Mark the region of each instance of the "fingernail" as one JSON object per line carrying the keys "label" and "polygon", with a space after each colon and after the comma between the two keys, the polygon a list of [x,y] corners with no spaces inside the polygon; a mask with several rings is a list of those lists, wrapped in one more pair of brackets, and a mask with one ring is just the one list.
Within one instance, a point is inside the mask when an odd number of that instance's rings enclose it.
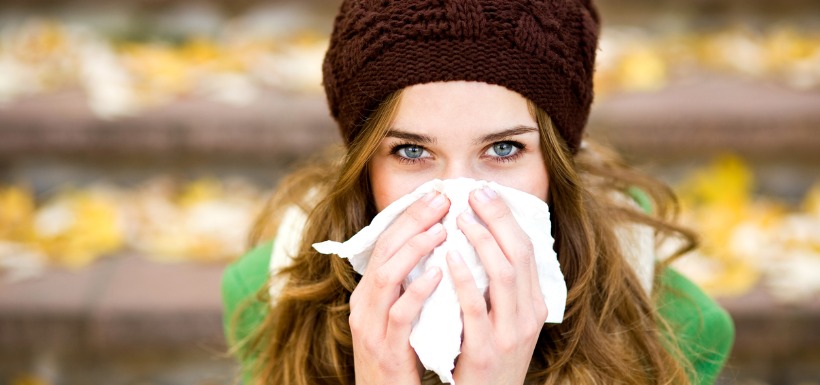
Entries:
{"label": "fingernail", "polygon": [[437,223],[430,228],[426,231],[430,234],[436,234],[440,233],[443,227],[441,223]]}
{"label": "fingernail", "polygon": [[440,208],[444,205],[446,201],[446,197],[442,194],[437,194],[437,196],[428,204],[433,208]]}
{"label": "fingernail", "polygon": [[469,212],[470,211],[466,211],[462,213],[461,216],[466,222],[471,223],[478,223],[478,222],[476,218],[473,213]]}
{"label": "fingernail", "polygon": [[479,190],[477,190],[475,195],[477,200],[482,203],[486,203],[496,198],[497,196],[496,192],[489,188],[485,186]]}
{"label": "fingernail", "polygon": [[436,193],[435,191],[430,191],[432,192],[428,192],[422,199],[424,202],[429,202],[435,197]]}
{"label": "fingernail", "polygon": [[450,260],[453,264],[462,264],[463,260],[459,252],[457,251],[452,251],[448,253],[448,256]]}
{"label": "fingernail", "polygon": [[432,279],[439,275],[440,271],[440,268],[435,266],[430,268],[424,273],[424,278],[427,279]]}

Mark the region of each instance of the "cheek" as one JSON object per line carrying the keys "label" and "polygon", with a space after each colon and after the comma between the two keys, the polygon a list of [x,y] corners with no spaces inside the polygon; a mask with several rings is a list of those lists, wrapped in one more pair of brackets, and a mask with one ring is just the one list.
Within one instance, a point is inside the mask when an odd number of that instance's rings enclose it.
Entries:
{"label": "cheek", "polygon": [[529,178],[524,178],[524,180],[528,180],[529,182],[528,190],[524,190],[535,196],[539,197],[542,201],[547,201],[549,188],[549,180],[547,167],[543,161],[543,157],[539,151],[538,157],[531,166],[532,172]]}
{"label": "cheek", "polygon": [[525,183],[518,188],[519,190],[524,191],[539,198],[544,201],[547,201],[548,191],[548,179],[545,171],[543,174],[538,174],[537,176],[530,174],[527,178],[523,179]]}
{"label": "cheek", "polygon": [[549,189],[549,182],[547,174],[545,172],[542,179],[538,182],[540,182],[536,189],[537,194],[534,194],[544,201],[548,201]]}
{"label": "cheek", "polygon": [[547,169],[543,162],[538,162],[538,166],[534,167],[537,171],[532,174],[532,178],[530,179],[531,187],[532,191],[530,193],[538,197],[542,200],[546,201],[547,200],[549,185],[549,179]]}
{"label": "cheek", "polygon": [[378,161],[371,161],[369,169],[369,176],[373,195],[374,203],[378,212],[380,212],[391,203],[403,196],[413,191],[420,183],[416,184],[414,178],[408,176],[390,169],[387,165]]}
{"label": "cheek", "polygon": [[373,191],[374,201],[377,211],[380,212],[391,203],[397,199],[401,196],[399,192],[394,188],[391,187],[393,184],[388,181],[381,181],[387,183],[376,183],[376,180],[370,179],[373,183]]}
{"label": "cheek", "polygon": [[535,196],[544,201],[547,201],[549,182],[546,168],[540,159],[536,159],[513,169],[498,173],[491,177],[485,178],[497,182],[502,185],[517,189]]}

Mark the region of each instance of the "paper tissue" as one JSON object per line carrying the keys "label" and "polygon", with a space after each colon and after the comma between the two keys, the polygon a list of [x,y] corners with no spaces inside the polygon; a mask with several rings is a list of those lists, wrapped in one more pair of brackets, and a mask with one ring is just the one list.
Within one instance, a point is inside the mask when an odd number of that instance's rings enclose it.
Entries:
{"label": "paper tissue", "polygon": [[313,244],[316,251],[325,254],[336,254],[349,260],[356,272],[364,274],[376,240],[407,207],[431,191],[437,191],[447,196],[452,204],[442,222],[447,235],[446,240],[414,268],[404,282],[405,287],[431,267],[438,266],[444,272],[441,282],[425,303],[418,318],[411,328],[410,343],[425,368],[438,374],[442,382],[453,383],[452,372],[455,359],[460,352],[462,325],[461,312],[454,286],[445,258],[448,251],[457,250],[470,268],[479,290],[486,293],[488,285],[488,277],[475,251],[457,225],[456,218],[465,211],[473,213],[468,200],[471,191],[487,186],[497,192],[510,208],[515,219],[533,243],[540,287],[549,313],[546,323],[558,323],[562,321],[566,302],[567,288],[554,251],[548,205],[539,198],[524,192],[492,182],[464,178],[445,180],[433,180],[422,185],[412,192],[398,199],[375,216],[372,222],[344,243],[329,241]]}

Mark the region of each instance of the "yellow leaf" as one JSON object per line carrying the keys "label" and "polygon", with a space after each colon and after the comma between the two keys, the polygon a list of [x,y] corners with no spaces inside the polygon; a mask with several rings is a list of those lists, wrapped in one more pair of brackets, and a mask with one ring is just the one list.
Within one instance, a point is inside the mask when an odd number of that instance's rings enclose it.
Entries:
{"label": "yellow leaf", "polygon": [[121,215],[115,198],[95,191],[69,191],[55,197],[44,208],[38,219],[38,226],[41,230],[38,235],[38,244],[45,250],[52,262],[65,266],[76,268],[81,267],[104,255],[118,250],[124,245],[124,234],[121,225]]}
{"label": "yellow leaf", "polygon": [[32,374],[27,374],[19,376],[12,379],[10,385],[50,385],[50,382],[42,378]]}
{"label": "yellow leaf", "polygon": [[185,187],[177,199],[177,203],[183,207],[189,207],[201,202],[213,200],[217,199],[223,196],[223,190],[221,182],[219,180],[212,178],[203,178],[190,183]]}
{"label": "yellow leaf", "polygon": [[749,204],[753,183],[753,177],[749,168],[739,157],[732,155],[723,155],[715,160],[708,167],[694,172],[680,184],[678,190],[682,203],[688,207],[711,206],[721,206],[739,210],[743,208]]}
{"label": "yellow leaf", "polygon": [[664,86],[666,81],[667,73],[666,65],[662,57],[654,50],[642,47],[634,50],[626,54],[622,60],[619,67],[619,77],[621,86],[629,90],[646,91],[650,91],[658,89]]}
{"label": "yellow leaf", "polygon": [[0,240],[9,240],[21,242],[27,241],[30,236],[32,223],[35,211],[35,204],[33,195],[29,189],[22,187],[14,187],[0,188]]}
{"label": "yellow leaf", "polygon": [[812,214],[820,219],[820,183],[815,183],[806,195],[802,204],[803,210],[807,212],[808,214]]}
{"label": "yellow leaf", "polygon": [[725,265],[721,275],[712,280],[703,284],[704,290],[717,297],[730,297],[742,295],[746,293],[756,285],[760,278],[760,271],[747,264],[739,262],[735,262],[730,264]]}

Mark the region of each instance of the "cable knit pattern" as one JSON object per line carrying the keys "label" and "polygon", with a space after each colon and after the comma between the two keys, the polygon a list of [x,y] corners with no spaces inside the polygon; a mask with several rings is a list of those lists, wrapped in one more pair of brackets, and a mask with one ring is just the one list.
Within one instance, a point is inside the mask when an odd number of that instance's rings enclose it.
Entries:
{"label": "cable knit pattern", "polygon": [[370,113],[392,92],[415,84],[454,80],[477,81],[500,85],[522,94],[547,112],[572,151],[578,148],[593,98],[592,81],[599,28],[598,14],[590,0],[510,0],[498,1],[476,0],[345,0],[335,21],[329,48],[323,64],[324,85],[332,116],[337,120],[346,143],[352,142]]}

